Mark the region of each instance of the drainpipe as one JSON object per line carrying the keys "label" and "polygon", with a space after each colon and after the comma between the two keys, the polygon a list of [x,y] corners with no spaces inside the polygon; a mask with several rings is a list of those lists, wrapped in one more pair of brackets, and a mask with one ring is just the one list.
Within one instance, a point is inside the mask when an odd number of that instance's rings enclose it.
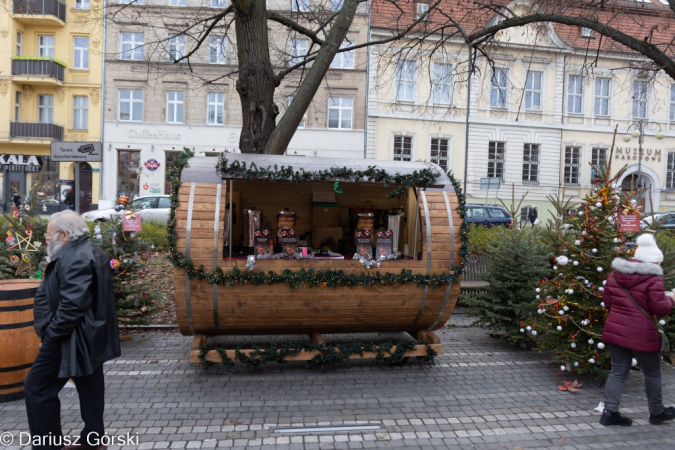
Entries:
{"label": "drainpipe", "polygon": [[466,195],[468,171],[469,145],[469,131],[470,125],[469,121],[470,111],[471,83],[472,78],[473,74],[473,68],[472,58],[473,50],[471,46],[469,46],[469,73],[467,93],[467,103],[466,122],[465,139],[465,155],[464,174],[463,191],[464,195]]}
{"label": "drainpipe", "polygon": [[[364,159],[367,159],[368,128],[369,116],[368,118],[369,87],[370,65],[370,44],[366,48],[366,74],[365,97],[365,107],[364,130],[364,146],[363,155]],[[367,26],[367,42],[370,43],[371,23],[371,18],[370,7],[368,11]]]}
{"label": "drainpipe", "polygon": [[101,149],[102,159],[99,165],[99,206],[104,194],[104,166],[105,158],[107,155],[104,143],[105,108],[106,90],[106,82],[105,61],[107,49],[106,45],[107,41],[107,1],[104,1],[103,18],[103,43],[102,41],[103,54],[101,70],[101,116],[100,120],[101,122],[100,129]]}

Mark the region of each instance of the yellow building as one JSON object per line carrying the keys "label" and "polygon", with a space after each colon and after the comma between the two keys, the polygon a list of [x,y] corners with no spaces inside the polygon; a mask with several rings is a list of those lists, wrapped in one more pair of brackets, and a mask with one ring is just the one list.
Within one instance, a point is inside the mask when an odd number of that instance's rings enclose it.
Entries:
{"label": "yellow building", "polygon": [[103,0],[14,0],[0,5],[0,201],[6,210],[14,192],[19,192],[23,198],[30,193],[42,173],[42,186],[37,186],[41,212],[51,213],[64,208],[63,197],[64,190],[79,188],[77,198],[81,212],[97,207],[100,189],[99,162],[57,163],[49,161],[51,141],[101,141],[101,106],[103,14]]}

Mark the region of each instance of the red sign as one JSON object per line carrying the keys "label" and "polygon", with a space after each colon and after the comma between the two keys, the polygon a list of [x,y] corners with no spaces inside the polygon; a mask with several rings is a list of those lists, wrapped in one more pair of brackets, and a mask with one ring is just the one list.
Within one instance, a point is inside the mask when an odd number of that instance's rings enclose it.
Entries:
{"label": "red sign", "polygon": [[622,214],[622,211],[619,210],[617,214],[618,230],[619,233],[628,232],[641,232],[640,219],[640,214]]}
{"label": "red sign", "polygon": [[141,221],[142,221],[140,213],[134,213],[134,217],[128,217],[128,213],[124,212],[122,220],[123,224],[123,230],[128,232],[131,231],[142,231],[142,225]]}

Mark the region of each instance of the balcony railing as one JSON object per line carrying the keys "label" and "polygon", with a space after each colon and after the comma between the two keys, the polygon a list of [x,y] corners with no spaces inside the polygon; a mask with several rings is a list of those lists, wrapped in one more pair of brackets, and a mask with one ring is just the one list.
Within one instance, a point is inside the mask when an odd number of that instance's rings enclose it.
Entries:
{"label": "balcony railing", "polygon": [[50,58],[36,58],[32,59],[12,59],[12,75],[16,75],[35,76],[44,78],[47,77],[56,79],[62,82],[64,81],[64,66]]}
{"label": "balcony railing", "polygon": [[66,4],[58,0],[13,0],[13,10],[14,14],[33,15],[44,16],[48,15],[53,16],[65,22],[66,20]]}
{"label": "balcony railing", "polygon": [[10,137],[14,139],[46,139],[63,140],[64,131],[64,127],[53,123],[25,122],[10,122]]}

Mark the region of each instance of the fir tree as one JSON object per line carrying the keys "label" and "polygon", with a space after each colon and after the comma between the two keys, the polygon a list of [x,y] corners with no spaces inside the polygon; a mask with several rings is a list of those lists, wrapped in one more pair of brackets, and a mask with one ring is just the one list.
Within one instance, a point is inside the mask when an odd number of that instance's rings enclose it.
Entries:
{"label": "fir tree", "polygon": [[617,183],[625,168],[612,177],[609,166],[602,168],[593,167],[597,174],[596,185],[575,210],[568,200],[551,199],[558,215],[547,224],[547,234],[553,249],[551,260],[553,271],[549,278],[536,287],[534,295],[539,304],[537,316],[528,320],[522,332],[535,336],[541,350],[550,350],[556,360],[566,364],[560,368],[573,367],[581,373],[590,372],[602,375],[600,368],[608,367],[610,356],[601,339],[607,312],[602,301],[605,280],[611,269],[611,263],[617,257],[630,258],[634,250],[624,244],[631,240],[631,234],[617,232],[617,212],[639,214],[634,197],[641,192],[623,193]]}
{"label": "fir tree", "polygon": [[547,262],[547,254],[545,248],[538,242],[539,232],[533,229],[512,229],[500,228],[496,240],[490,243],[487,254],[491,260],[486,277],[490,283],[487,290],[464,300],[467,305],[479,308],[477,315],[479,318],[475,323],[489,326],[495,333],[505,332],[504,338],[524,346],[531,342],[529,336],[518,332],[521,327],[519,319],[531,312],[536,307],[537,302],[532,295],[532,286],[538,283],[542,278],[550,273],[550,266]]}

